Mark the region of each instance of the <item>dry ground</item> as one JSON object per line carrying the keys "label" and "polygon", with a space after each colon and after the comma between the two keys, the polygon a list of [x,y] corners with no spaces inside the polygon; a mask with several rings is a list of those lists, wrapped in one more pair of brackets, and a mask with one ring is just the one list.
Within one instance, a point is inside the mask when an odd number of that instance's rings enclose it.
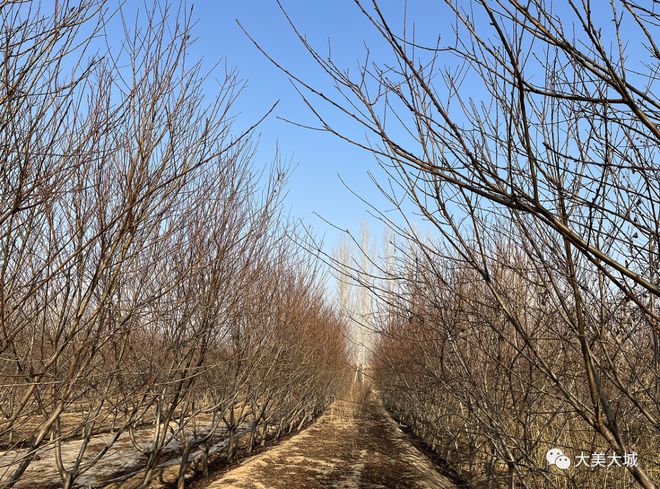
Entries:
{"label": "dry ground", "polygon": [[[100,460],[78,478],[75,487],[102,487],[112,478],[134,473],[139,474],[146,462],[146,457],[131,441],[129,434],[125,431]],[[17,489],[53,489],[61,487],[62,480],[57,468],[54,449],[51,445],[39,452],[37,459],[32,462],[23,476],[13,488]],[[26,454],[26,449],[0,451],[0,487],[2,487],[15,465]],[[113,434],[103,433],[92,437],[90,444],[83,460],[83,465],[90,460],[112,439]],[[163,451],[163,461],[158,467],[167,467],[178,464],[181,445],[178,440],[172,440]],[[62,457],[65,464],[71,466],[80,449],[81,441],[76,438],[62,442]],[[145,428],[135,432],[134,437],[138,445],[145,450],[151,446],[153,430]],[[213,438],[210,455],[223,451],[226,445],[226,436],[220,430]],[[208,428],[203,423],[198,427],[200,436],[208,432]],[[202,454],[198,449],[191,454],[191,461]],[[130,483],[124,483],[122,487],[127,487]]]}
{"label": "dry ground", "polygon": [[378,400],[371,396],[362,402],[346,400],[337,402],[311,427],[287,440],[276,447],[246,460],[239,466],[209,481],[198,481],[195,488],[220,489],[318,489],[324,488],[351,489],[401,488],[410,489],[421,488],[448,489],[457,487],[450,479],[440,473],[436,467],[415,447],[387,413]]}

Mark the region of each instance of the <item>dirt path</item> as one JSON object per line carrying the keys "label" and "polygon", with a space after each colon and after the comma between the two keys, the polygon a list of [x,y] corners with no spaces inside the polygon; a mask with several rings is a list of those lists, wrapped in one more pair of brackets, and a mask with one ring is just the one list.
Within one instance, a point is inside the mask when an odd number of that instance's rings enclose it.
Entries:
{"label": "dirt path", "polygon": [[443,476],[427,458],[414,447],[377,400],[371,398],[362,403],[338,401],[311,427],[274,448],[248,459],[240,466],[201,486],[210,489],[316,489],[326,488],[347,489],[404,488],[408,489],[421,488],[447,489],[457,487],[447,477]]}

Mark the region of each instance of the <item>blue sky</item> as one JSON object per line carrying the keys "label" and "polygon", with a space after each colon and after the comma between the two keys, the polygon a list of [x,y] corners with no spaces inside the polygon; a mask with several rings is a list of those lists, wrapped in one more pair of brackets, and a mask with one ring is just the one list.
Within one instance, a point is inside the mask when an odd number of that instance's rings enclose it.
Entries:
{"label": "blue sky", "polygon": [[[293,217],[299,218],[312,227],[318,236],[325,236],[326,250],[332,250],[342,234],[314,215],[318,214],[342,229],[348,229],[358,234],[362,222],[367,221],[375,236],[380,235],[380,223],[368,215],[366,206],[344,186],[342,179],[358,194],[381,209],[388,209],[388,204],[372,183],[367,171],[378,173],[379,168],[373,157],[330,134],[301,128],[285,122],[282,118],[306,124],[315,124],[314,116],[305,105],[284,73],[267,60],[240,29],[236,20],[275,58],[314,85],[329,88],[327,76],[322,73],[301,46],[274,0],[236,1],[221,0],[195,3],[193,16],[199,20],[194,31],[197,37],[191,54],[203,56],[207,63],[223,59],[230,67],[236,67],[248,85],[236,105],[238,127],[248,125],[259,118],[274,102],[279,101],[276,111],[258,128],[259,144],[256,165],[269,165],[278,147],[282,158],[292,166],[287,203]],[[364,42],[368,43],[377,56],[386,56],[388,52],[378,47],[377,36],[352,1],[323,2],[317,1],[285,0],[284,5],[293,20],[315,46],[325,52],[330,44],[333,57],[346,66],[355,66],[365,55]],[[391,12],[399,17],[403,11],[402,4]]]}

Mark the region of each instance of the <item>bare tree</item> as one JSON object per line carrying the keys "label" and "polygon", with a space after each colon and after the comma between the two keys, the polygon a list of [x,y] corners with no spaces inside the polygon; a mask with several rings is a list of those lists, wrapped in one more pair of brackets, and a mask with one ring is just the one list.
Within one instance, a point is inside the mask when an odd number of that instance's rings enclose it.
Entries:
{"label": "bare tree", "polygon": [[[198,461],[207,472],[210,452],[229,446],[229,453],[282,434],[272,427],[285,423],[297,428],[318,415],[340,388],[345,356],[341,319],[324,303],[320,271],[294,246],[296,229],[280,217],[285,171],[277,165],[264,179],[252,166],[251,128],[237,132],[231,125],[232,107],[242,87],[235,72],[226,72],[211,103],[205,97],[207,79],[200,64],[189,61],[191,14],[167,2],[155,2],[134,25],[121,12],[123,39],[108,43],[109,4],[92,0],[74,3],[5,2],[0,8],[2,49],[0,107],[0,251],[0,445],[0,485],[31,487],[35,467],[56,467],[63,487],[70,488],[95,473],[95,484],[133,479],[146,488],[177,459],[175,481],[180,488]],[[99,469],[120,449],[133,459],[125,473]]]}
{"label": "bare tree", "polygon": [[[294,81],[323,129],[373,154],[392,183],[380,187],[396,206],[406,197],[442,239],[433,242],[420,238],[411,225],[400,227],[381,215],[409,244],[412,256],[395,276],[402,282],[389,333],[381,351],[387,374],[406,377],[389,389],[390,404],[422,426],[422,437],[436,419],[418,419],[426,408],[450,416],[452,428],[462,424],[472,460],[499,459],[506,465],[510,487],[538,475],[552,482],[543,464],[542,448],[559,441],[561,429],[568,428],[563,447],[579,449],[568,437],[619,458],[636,445],[645,449],[643,464],[628,464],[628,471],[641,487],[655,488],[658,466],[652,454],[659,427],[658,373],[660,325],[657,306],[659,168],[657,164],[658,132],[658,51],[654,37],[659,15],[653,2],[612,1],[606,6],[589,2],[446,1],[433,12],[449,36],[425,44],[408,24],[395,28],[383,3],[355,1],[358,10],[377,32],[391,59],[382,65],[368,59],[351,72],[315,50],[290,20],[301,43],[333,82],[336,92],[320,90],[286,67],[277,64]],[[333,117],[346,117],[368,134],[366,138],[340,131]],[[412,386],[428,376],[436,397]],[[562,400],[544,413],[541,408],[549,397]],[[586,428],[598,436],[591,441],[576,435]],[[476,344],[461,334],[480,338]],[[577,485],[580,475],[567,476]],[[383,295],[375,282],[370,289]]]}

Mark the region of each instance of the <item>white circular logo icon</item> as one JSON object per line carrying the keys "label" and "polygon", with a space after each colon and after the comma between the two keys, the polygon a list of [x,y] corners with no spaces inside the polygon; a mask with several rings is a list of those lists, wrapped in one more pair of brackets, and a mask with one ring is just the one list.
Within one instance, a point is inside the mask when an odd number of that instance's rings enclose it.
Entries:
{"label": "white circular logo icon", "polygon": [[571,461],[560,449],[556,448],[552,448],[546,452],[546,459],[549,465],[556,465],[559,469],[564,470],[570,467]]}
{"label": "white circular logo icon", "polygon": [[556,465],[559,469],[564,470],[570,467],[571,463],[571,461],[568,457],[564,455],[561,455],[556,458],[555,466]]}
{"label": "white circular logo icon", "polygon": [[546,454],[546,458],[547,462],[551,465],[555,464],[556,460],[559,456],[563,455],[563,452],[559,449],[555,448],[551,448]]}

